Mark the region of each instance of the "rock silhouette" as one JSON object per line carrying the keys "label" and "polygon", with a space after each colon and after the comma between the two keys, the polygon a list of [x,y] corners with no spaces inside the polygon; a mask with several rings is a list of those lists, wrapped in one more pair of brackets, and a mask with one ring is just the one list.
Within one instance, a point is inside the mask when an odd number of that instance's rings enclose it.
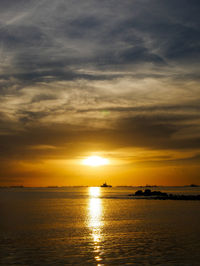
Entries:
{"label": "rock silhouette", "polygon": [[169,194],[164,192],[158,191],[152,191],[149,189],[145,189],[144,191],[140,190],[136,191],[134,194],[128,195],[134,197],[134,199],[152,199],[169,200],[200,200],[200,195],[181,195]]}

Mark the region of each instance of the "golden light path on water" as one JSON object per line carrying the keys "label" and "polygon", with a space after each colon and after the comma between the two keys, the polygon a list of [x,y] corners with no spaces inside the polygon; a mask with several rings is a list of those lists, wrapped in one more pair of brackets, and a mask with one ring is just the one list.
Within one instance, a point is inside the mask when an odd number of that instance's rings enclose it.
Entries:
{"label": "golden light path on water", "polygon": [[94,246],[95,259],[97,262],[97,263],[101,261],[102,259],[100,255],[100,251],[101,237],[102,239],[101,233],[101,229],[103,225],[102,218],[101,220],[102,212],[102,207],[101,203],[100,194],[101,192],[100,187],[90,187],[89,190],[90,199],[89,200],[89,220],[88,225],[91,230],[92,238],[93,238]]}

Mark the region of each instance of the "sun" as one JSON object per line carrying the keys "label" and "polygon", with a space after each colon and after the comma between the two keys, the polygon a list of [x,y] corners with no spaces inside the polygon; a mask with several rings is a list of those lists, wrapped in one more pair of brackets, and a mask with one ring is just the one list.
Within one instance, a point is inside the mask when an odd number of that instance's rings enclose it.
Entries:
{"label": "sun", "polygon": [[98,156],[91,156],[83,160],[83,164],[86,165],[94,167],[100,166],[107,165],[109,164],[109,160],[105,158]]}

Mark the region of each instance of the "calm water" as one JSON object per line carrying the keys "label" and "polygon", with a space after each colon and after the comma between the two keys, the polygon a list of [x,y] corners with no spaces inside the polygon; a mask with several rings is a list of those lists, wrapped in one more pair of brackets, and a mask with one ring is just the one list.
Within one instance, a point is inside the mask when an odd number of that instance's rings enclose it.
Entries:
{"label": "calm water", "polygon": [[[48,189],[0,189],[0,265],[7,265],[133,265],[200,265],[200,201],[184,201],[134,200],[127,196],[137,189],[131,188],[70,188]],[[161,188],[162,191],[184,194],[200,194],[200,188],[177,188]]]}

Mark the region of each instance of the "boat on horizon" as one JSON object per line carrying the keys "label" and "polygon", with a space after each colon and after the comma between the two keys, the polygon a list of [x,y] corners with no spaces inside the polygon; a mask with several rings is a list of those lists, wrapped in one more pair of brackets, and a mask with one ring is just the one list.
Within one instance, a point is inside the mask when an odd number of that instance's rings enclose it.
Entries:
{"label": "boat on horizon", "polygon": [[112,187],[112,185],[108,185],[106,182],[102,184],[101,187]]}

